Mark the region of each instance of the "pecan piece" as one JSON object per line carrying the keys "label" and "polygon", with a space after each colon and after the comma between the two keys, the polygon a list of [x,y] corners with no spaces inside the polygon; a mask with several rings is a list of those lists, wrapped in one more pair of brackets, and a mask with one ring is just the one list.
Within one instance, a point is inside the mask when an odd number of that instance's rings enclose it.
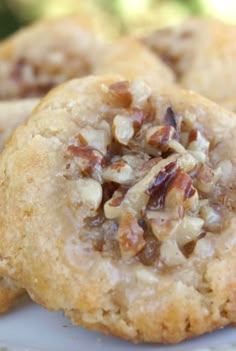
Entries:
{"label": "pecan piece", "polygon": [[185,172],[188,172],[192,170],[197,164],[197,162],[195,158],[188,152],[186,150],[178,141],[174,140],[170,140],[169,145],[172,150],[181,155],[180,159],[179,159],[181,167]]}
{"label": "pecan piece", "polygon": [[116,100],[119,106],[125,107],[126,108],[130,106],[132,101],[132,96],[130,90],[130,83],[127,81],[122,81],[111,84],[109,87],[109,89],[111,93]]}
{"label": "pecan piece", "polygon": [[114,137],[120,144],[127,145],[133,137],[135,133],[135,132],[132,119],[128,116],[122,115],[116,115],[113,121],[112,128],[112,133]]}
{"label": "pecan piece", "polygon": [[168,187],[165,199],[165,206],[168,208],[173,208],[182,206],[187,210],[195,208],[198,202],[198,194],[196,190],[192,185],[192,180],[190,176],[186,173],[181,170],[178,170],[175,176],[171,181]]}
{"label": "pecan piece", "polygon": [[135,134],[139,131],[144,121],[147,117],[144,111],[138,108],[131,108],[129,112],[129,116],[133,123],[133,127],[135,132]]}
{"label": "pecan piece", "polygon": [[219,168],[216,170],[215,171],[210,167],[205,164],[202,163],[199,168],[198,173],[196,180],[196,188],[205,193],[209,193],[213,188],[215,184],[218,180],[221,174],[221,168]]}
{"label": "pecan piece", "polygon": [[200,208],[199,214],[204,220],[204,227],[207,231],[216,232],[220,230],[223,224],[223,220],[221,215],[220,214],[220,213],[210,206],[204,206]]}
{"label": "pecan piece", "polygon": [[143,108],[147,107],[147,104],[150,99],[152,93],[151,89],[147,84],[143,82],[138,80],[133,80],[130,86],[130,91],[132,95],[132,106],[134,107]]}
{"label": "pecan piece", "polygon": [[192,129],[189,134],[188,145],[188,150],[195,151],[201,151],[205,153],[208,153],[210,142],[204,137],[203,136],[200,131],[196,129]]}
{"label": "pecan piece", "polygon": [[119,224],[118,237],[120,248],[122,256],[127,258],[131,258],[135,256],[143,249],[145,245],[145,241],[143,237],[144,232],[142,228],[139,226],[137,218],[130,212],[127,212],[127,213],[123,215],[121,219]]}
{"label": "pecan piece", "polygon": [[103,154],[106,154],[108,145],[111,143],[111,138],[110,131],[107,127],[107,123],[105,121],[101,121],[105,124],[101,124],[102,128],[98,129],[93,128],[89,126],[80,129],[80,131],[77,137],[80,142],[83,146],[88,146],[86,145],[93,147],[98,150]]}
{"label": "pecan piece", "polygon": [[109,166],[104,169],[102,176],[105,182],[106,181],[110,181],[115,182],[121,184],[128,184],[132,181],[134,177],[134,173],[132,168],[124,161],[122,160],[118,160]]}
{"label": "pecan piece", "polygon": [[71,181],[67,183],[68,185],[71,201],[74,203],[81,203],[85,206],[90,210],[92,211],[96,211],[99,207],[102,201],[102,188],[99,182],[96,181],[90,178],[80,178],[77,180]]}
{"label": "pecan piece", "polygon": [[197,239],[198,239],[199,235],[201,234],[203,225],[204,225],[204,221],[200,218],[196,217],[186,216],[180,221],[175,234],[176,236],[176,240],[179,246],[182,247],[188,243]]}
{"label": "pecan piece", "polygon": [[151,225],[152,231],[156,238],[162,242],[163,241],[173,236],[174,235],[179,224],[179,219],[177,218],[173,218],[173,216],[171,213],[160,211],[148,211],[146,215],[149,223]]}
{"label": "pecan piece", "polygon": [[174,137],[177,139],[179,139],[180,135],[180,132],[182,119],[180,116],[176,116],[174,112],[171,107],[168,107],[166,111],[166,113],[164,117],[164,125],[167,126],[171,126],[175,129],[175,133]]}
{"label": "pecan piece", "polygon": [[104,207],[104,213],[106,217],[106,218],[111,219],[119,218],[121,215],[122,210],[121,205],[122,202],[125,196],[125,190],[121,188],[121,189],[116,190],[113,195],[112,198],[105,202]]}
{"label": "pecan piece", "polygon": [[102,172],[102,169],[105,165],[105,160],[103,156],[99,151],[92,147],[88,146],[81,146],[69,145],[67,151],[71,154],[75,157],[76,157],[76,164],[77,164],[79,168],[81,173],[86,176],[97,175]]}
{"label": "pecan piece", "polygon": [[163,263],[170,267],[180,265],[186,262],[186,259],[180,250],[175,240],[174,239],[170,239],[163,242],[160,249],[160,258]]}
{"label": "pecan piece", "polygon": [[112,128],[112,133],[115,139],[120,143],[124,145],[128,145],[128,144],[131,140],[139,131],[144,121],[147,116],[145,112],[138,108],[131,108],[128,112],[127,114],[123,114],[123,115],[120,114],[116,115],[113,121]]}
{"label": "pecan piece", "polygon": [[175,130],[174,127],[170,126],[157,126],[151,128],[147,130],[146,136],[146,140],[147,144],[148,144],[159,149],[163,152],[166,152],[170,147],[170,141],[174,138],[175,134]]}
{"label": "pecan piece", "polygon": [[169,126],[175,127],[174,128],[176,131],[177,129],[177,123],[175,115],[171,107],[168,107],[166,111],[166,113],[164,117],[164,125]]}
{"label": "pecan piece", "polygon": [[147,190],[146,191],[146,192],[150,197],[147,207],[150,209],[154,209],[163,208],[166,194],[168,187],[168,186],[170,182],[176,174],[178,168],[177,166],[177,162],[175,161],[176,162],[171,162],[161,169],[160,169],[159,173],[155,176],[151,184]]}

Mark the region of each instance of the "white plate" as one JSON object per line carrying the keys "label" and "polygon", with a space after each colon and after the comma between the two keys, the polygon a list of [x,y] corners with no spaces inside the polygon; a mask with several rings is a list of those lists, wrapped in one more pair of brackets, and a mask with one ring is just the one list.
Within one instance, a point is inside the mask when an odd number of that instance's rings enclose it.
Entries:
{"label": "white plate", "polygon": [[211,334],[174,346],[166,346],[146,345],[142,344],[136,345],[111,337],[106,336],[77,327],[72,327],[70,323],[61,313],[49,312],[27,300],[23,300],[21,304],[8,314],[0,317],[0,351],[96,351],[190,351],[208,351],[206,350],[223,351],[236,350],[236,336],[235,329],[231,328],[227,328]]}

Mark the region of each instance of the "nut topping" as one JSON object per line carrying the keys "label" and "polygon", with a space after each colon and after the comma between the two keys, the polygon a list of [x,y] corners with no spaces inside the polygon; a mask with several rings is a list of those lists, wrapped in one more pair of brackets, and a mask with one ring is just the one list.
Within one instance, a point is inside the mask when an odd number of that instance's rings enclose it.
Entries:
{"label": "nut topping", "polygon": [[147,130],[146,137],[146,142],[150,145],[157,148],[163,152],[165,152],[169,149],[170,145],[170,140],[174,139],[175,131],[174,127],[170,126],[157,126],[151,128]]}
{"label": "nut topping", "polygon": [[118,102],[118,104],[124,107],[129,107],[132,101],[132,96],[130,90],[130,85],[128,81],[120,81],[109,86],[109,89],[112,95],[116,98],[116,102]]}
{"label": "nut topping", "polygon": [[[126,82],[119,82],[102,91],[109,96],[107,101],[104,97],[104,106],[97,112],[104,114],[104,119],[93,126],[83,125],[78,134],[68,147],[66,157],[66,174],[65,178],[68,182],[68,188],[74,188],[69,193],[71,202],[75,204],[76,209],[82,207],[78,204],[85,204],[86,222],[86,230],[82,238],[93,241],[93,246],[105,256],[127,260],[131,263],[138,262],[144,266],[155,267],[155,270],[181,265],[195,255],[207,256],[209,252],[203,252],[202,242],[207,242],[211,253],[210,238],[220,231],[225,224],[224,215],[233,206],[228,204],[233,200],[225,189],[233,167],[231,162],[212,157],[213,146],[202,134],[195,115],[185,112],[176,115],[170,106],[165,112],[157,108],[150,89],[146,84],[137,81],[132,83]],[[135,270],[134,279],[146,283],[153,283],[157,281],[151,269],[144,268]],[[112,107],[109,111],[109,102]]]}
{"label": "nut topping", "polygon": [[204,222],[201,218],[188,216],[186,216],[180,221],[175,234],[176,235],[176,239],[179,246],[183,246],[189,242],[198,238],[202,231],[202,228],[204,224]]}
{"label": "nut topping", "polygon": [[71,187],[76,188],[76,193],[73,189],[71,197],[73,202],[81,203],[90,209],[90,210],[95,211],[98,209],[101,203],[102,199],[102,188],[99,182],[96,181],[90,178],[79,178],[78,180],[71,182]]}
{"label": "nut topping", "polygon": [[116,115],[113,121],[112,128],[112,133],[115,139],[120,143],[124,145],[128,145],[131,140],[140,129],[145,118],[145,113],[141,110],[137,108],[133,108],[131,109],[130,109],[127,115]]}
{"label": "nut topping", "polygon": [[172,240],[168,240],[163,242],[160,249],[160,255],[161,261],[163,261],[167,266],[171,267],[185,263],[186,259],[180,250],[175,240],[173,238]]}
{"label": "nut topping", "polygon": [[187,210],[196,208],[196,206],[198,202],[198,195],[196,190],[192,185],[192,180],[190,176],[186,173],[180,170],[179,169],[176,173],[175,177],[171,180],[169,185],[167,191],[165,199],[165,206],[168,208],[173,208],[181,206],[183,206],[183,208]]}
{"label": "nut topping", "polygon": [[211,168],[205,164],[201,164],[199,170],[198,175],[196,181],[196,185],[199,190],[205,193],[209,193],[213,188],[213,187],[218,180],[221,174],[221,170],[220,168],[215,171]]}
{"label": "nut topping", "polygon": [[112,133],[114,137],[120,144],[124,145],[128,145],[128,144],[133,137],[135,133],[135,132],[132,119],[128,116],[118,115],[116,115],[113,121],[112,129]]}
{"label": "nut topping", "polygon": [[127,212],[127,213],[123,215],[120,221],[120,223],[118,233],[118,238],[120,246],[121,253],[123,257],[130,258],[136,255],[142,250],[145,245],[145,241],[143,237],[143,233],[144,233],[143,229],[140,227],[136,218],[131,212]]}
{"label": "nut topping", "polygon": [[162,242],[171,237],[174,235],[179,225],[179,219],[177,218],[173,218],[169,212],[159,211],[148,211],[147,213],[147,217],[148,221],[151,226],[153,233],[156,237],[158,239]]}
{"label": "nut topping", "polygon": [[145,108],[145,104],[146,105],[148,100],[151,96],[151,90],[149,86],[143,82],[141,81],[133,81],[130,86],[130,91],[132,95],[133,99],[132,100],[132,106],[134,107],[141,108]]}
{"label": "nut topping", "polygon": [[108,129],[95,129],[89,126],[86,127],[82,128],[81,128],[78,136],[78,140],[83,144],[81,145],[88,145],[98,150],[104,154],[105,154],[107,150],[107,146],[110,144],[111,140],[110,133],[106,130]]}
{"label": "nut topping", "polygon": [[102,154],[97,150],[92,147],[88,146],[81,146],[69,145],[68,148],[68,152],[75,156],[76,157],[75,161],[79,168],[81,173],[86,176],[94,176],[95,178],[99,178],[99,174],[103,173],[102,172],[102,168],[103,168],[105,164],[105,160]]}
{"label": "nut topping", "polygon": [[111,166],[106,167],[103,172],[103,180],[106,181],[110,181],[115,182],[121,184],[128,184],[132,181],[134,177],[134,173],[132,168],[125,162],[123,160],[119,160],[109,165]]}
{"label": "nut topping", "polygon": [[220,213],[210,206],[203,206],[202,208],[201,206],[199,213],[202,219],[203,217],[204,221],[204,228],[209,231],[213,232],[218,231],[222,224],[222,219]]}
{"label": "nut topping", "polygon": [[210,143],[209,141],[205,139],[199,131],[195,129],[192,129],[189,134],[189,140],[188,149],[192,151],[199,151],[208,152],[209,147]]}

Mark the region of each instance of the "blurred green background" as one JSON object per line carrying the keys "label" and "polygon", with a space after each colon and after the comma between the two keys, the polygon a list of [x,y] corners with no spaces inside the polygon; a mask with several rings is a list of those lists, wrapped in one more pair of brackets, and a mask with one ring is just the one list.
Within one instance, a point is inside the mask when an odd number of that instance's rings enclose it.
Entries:
{"label": "blurred green background", "polygon": [[213,16],[232,23],[236,23],[236,0],[139,0],[0,0],[0,38],[4,38],[21,27],[41,18],[60,16],[64,14],[77,13],[87,15],[93,18],[106,36],[112,38],[125,33],[139,34],[147,32],[157,28],[176,23],[191,15]]}

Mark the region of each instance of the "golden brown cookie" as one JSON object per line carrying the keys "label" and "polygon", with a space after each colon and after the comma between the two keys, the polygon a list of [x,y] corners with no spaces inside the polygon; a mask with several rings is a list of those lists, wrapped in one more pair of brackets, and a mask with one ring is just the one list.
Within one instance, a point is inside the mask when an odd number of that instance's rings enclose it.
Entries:
{"label": "golden brown cookie", "polygon": [[137,40],[129,37],[125,37],[117,40],[111,44],[105,47],[101,55],[99,55],[94,68],[94,73],[102,75],[105,74],[119,74],[129,79],[140,79],[154,87],[161,87],[169,84],[173,84],[175,79],[174,74],[170,68],[166,65],[146,47]]}
{"label": "golden brown cookie", "polygon": [[[8,101],[0,102],[0,149],[1,151],[6,141],[10,135],[16,127],[18,125],[24,122],[35,106],[38,101],[37,99],[25,99],[23,100],[12,101],[10,102]],[[24,289],[20,288],[18,284],[7,278],[0,277],[0,313],[5,312],[9,309],[19,296],[23,294]]]}
{"label": "golden brown cookie", "polygon": [[221,105],[230,110],[234,112],[236,112],[236,96],[234,95],[232,96],[231,96],[221,101]]}
{"label": "golden brown cookie", "polygon": [[25,291],[24,289],[20,287],[17,283],[10,279],[5,277],[0,277],[0,313],[3,313],[7,311]]}
{"label": "golden brown cookie", "polygon": [[236,49],[236,26],[224,23],[214,19],[194,18],[190,18],[183,23],[177,26],[157,31],[144,39],[144,43],[162,58],[175,72],[177,79],[181,86],[199,93],[215,101],[220,102],[235,94],[236,86],[235,71]]}
{"label": "golden brown cookie", "polygon": [[234,114],[199,96],[179,89],[153,90],[140,81],[127,82],[116,76],[104,77],[91,77],[70,81],[50,92],[40,103],[25,125],[18,128],[0,157],[0,273],[14,279],[29,292],[33,299],[50,310],[62,310],[77,324],[134,341],[173,343],[223,327],[236,321],[236,250],[235,183],[236,151],[231,142],[236,138],[236,119]]}
{"label": "golden brown cookie", "polygon": [[44,95],[52,87],[68,79],[83,76],[91,73],[95,58],[102,45],[92,25],[88,19],[76,15],[50,20],[46,20],[32,25],[19,31],[11,37],[0,43],[0,99],[18,98]]}
{"label": "golden brown cookie", "polygon": [[0,101],[0,149],[1,151],[6,141],[12,133],[13,131],[18,125],[23,124],[36,105],[40,101],[36,98],[27,99],[7,101]]}

